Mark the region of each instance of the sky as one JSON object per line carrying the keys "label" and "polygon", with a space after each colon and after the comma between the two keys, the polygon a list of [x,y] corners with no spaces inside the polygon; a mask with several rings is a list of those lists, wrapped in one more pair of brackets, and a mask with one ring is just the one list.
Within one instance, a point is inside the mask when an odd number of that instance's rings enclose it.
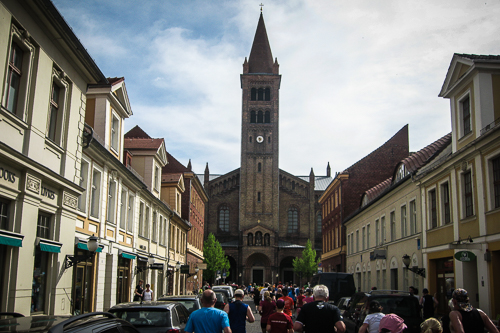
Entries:
{"label": "sky", "polygon": [[[386,142],[400,129],[408,123],[410,151],[418,151],[451,131],[450,105],[448,100],[438,96],[454,53],[500,54],[500,1],[434,0],[353,0],[349,1],[317,0],[269,0],[262,8],[273,57],[277,58],[282,76],[280,91],[279,165],[281,169],[298,176],[309,175],[312,167],[316,176],[326,175],[326,167],[329,162],[333,174],[343,171]],[[260,1],[237,0],[52,0],[106,77],[124,77],[133,113],[125,123],[126,132],[137,124],[152,137],[165,139],[166,150],[185,166],[191,158],[194,173],[203,173],[207,162],[211,174],[224,174],[238,168],[240,164],[242,94],[240,80],[244,59],[249,56],[260,13]]]}

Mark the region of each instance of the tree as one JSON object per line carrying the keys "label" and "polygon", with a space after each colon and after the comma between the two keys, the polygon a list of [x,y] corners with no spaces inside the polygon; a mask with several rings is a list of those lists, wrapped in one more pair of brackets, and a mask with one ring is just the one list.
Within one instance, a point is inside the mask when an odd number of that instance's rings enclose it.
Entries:
{"label": "tree", "polygon": [[[204,261],[207,265],[207,269],[203,271],[204,280],[213,281],[215,273],[219,270],[229,269],[230,265],[229,261],[224,252],[220,244],[216,239],[213,233],[210,233],[207,240],[204,243],[203,252],[204,250]],[[227,272],[227,277],[229,276],[229,272]]]}
{"label": "tree", "polygon": [[318,269],[318,264],[320,260],[318,257],[316,260],[316,250],[312,249],[312,243],[308,240],[305,248],[302,253],[302,258],[297,257],[293,259],[293,267],[295,272],[301,276],[308,278],[312,277],[316,273]]}

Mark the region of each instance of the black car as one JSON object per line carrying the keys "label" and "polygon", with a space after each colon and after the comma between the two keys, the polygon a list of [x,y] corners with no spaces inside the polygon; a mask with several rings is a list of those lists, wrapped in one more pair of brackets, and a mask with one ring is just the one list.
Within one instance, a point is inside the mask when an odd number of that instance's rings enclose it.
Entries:
{"label": "black car", "polygon": [[134,325],[139,332],[144,333],[154,333],[158,332],[167,333],[182,333],[188,320],[189,312],[183,304],[172,301],[149,301],[147,302],[132,302],[119,304],[112,307],[109,312],[115,315],[119,318],[125,320]]}
{"label": "black car", "polygon": [[369,303],[373,300],[378,301],[383,308],[382,312],[386,314],[393,313],[401,317],[404,321],[408,328],[405,332],[414,333],[419,333],[422,319],[419,303],[417,298],[408,292],[388,290],[377,290],[369,293],[359,292],[352,296],[348,307],[343,314],[344,322],[346,326],[346,332],[353,333],[357,333],[365,318],[368,313]]}
{"label": "black car", "polygon": [[216,301],[216,302],[214,307],[221,310],[224,310],[225,305],[229,303],[228,297],[227,297],[226,293],[225,293],[221,291],[215,291]]}
{"label": "black car", "polygon": [[233,296],[232,296],[230,291],[226,289],[220,288],[215,288],[212,290],[216,293],[223,293],[226,297],[228,302],[230,303],[234,301]]}
{"label": "black car", "polygon": [[13,316],[13,314],[0,313],[0,318],[7,318],[5,319],[0,319],[0,333],[24,332],[26,333],[35,332],[39,333],[43,332],[56,333],[107,333],[111,332],[116,333],[140,333],[137,329],[129,323],[109,313],[103,312],[95,312],[72,317],[68,316],[51,316],[47,315],[33,316]]}
{"label": "black car", "polygon": [[186,295],[170,296],[164,295],[159,298],[158,297],[158,301],[174,301],[183,304],[189,312],[189,314],[190,314],[196,310],[200,309],[202,307],[200,301],[200,299],[198,295]]}

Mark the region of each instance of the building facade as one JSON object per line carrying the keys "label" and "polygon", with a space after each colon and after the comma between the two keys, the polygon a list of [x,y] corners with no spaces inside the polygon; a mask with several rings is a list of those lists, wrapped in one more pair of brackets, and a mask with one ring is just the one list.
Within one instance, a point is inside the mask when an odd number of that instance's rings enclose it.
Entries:
{"label": "building facade", "polygon": [[346,231],[342,221],[359,207],[363,193],[370,188],[390,177],[394,167],[400,160],[408,156],[409,149],[408,142],[408,126],[405,126],[383,145],[359,161],[342,172],[336,174],[333,180],[319,199],[322,209],[322,237],[323,253],[321,257],[322,268],[323,272],[347,272],[346,259]]}
{"label": "building facade", "polygon": [[223,175],[210,175],[207,164],[204,176],[204,185],[209,197],[206,211],[205,240],[211,232],[216,236],[229,259],[231,267],[226,280],[241,283],[257,283],[282,281],[291,282],[298,282],[298,277],[293,274],[292,259],[300,255],[308,239],[320,253],[322,244],[316,242],[320,232],[316,217],[320,210],[317,204],[318,193],[325,189],[331,177],[316,177],[311,169],[310,175],[305,177],[295,176],[279,168],[279,92],[281,80],[278,62],[273,59],[262,14],[258,24],[249,59],[245,59],[241,76],[242,102],[241,167]]}
{"label": "building facade", "polygon": [[85,95],[89,84],[107,84],[106,79],[52,3],[48,1],[5,1],[0,2],[0,37],[1,90],[2,98],[0,112],[0,265],[0,310],[18,312],[24,314],[70,314],[71,310],[72,271],[66,269],[67,256],[74,256],[75,223],[77,216],[78,197],[82,194],[78,170],[82,159],[82,145],[81,134],[84,126],[86,102]]}
{"label": "building facade", "polygon": [[[480,308],[492,318],[496,318],[500,313],[500,285],[495,277],[499,272],[500,229],[498,222],[500,218],[500,77],[500,56],[487,56],[463,54],[454,54],[439,96],[450,100],[452,134],[450,154],[438,161],[431,168],[418,172],[414,180],[421,183],[423,238],[423,258],[428,274],[426,283],[429,288],[438,292],[440,303],[445,304],[450,295],[452,289],[461,287],[468,290],[471,302],[475,306]],[[447,309],[440,304],[439,313],[445,313]]]}

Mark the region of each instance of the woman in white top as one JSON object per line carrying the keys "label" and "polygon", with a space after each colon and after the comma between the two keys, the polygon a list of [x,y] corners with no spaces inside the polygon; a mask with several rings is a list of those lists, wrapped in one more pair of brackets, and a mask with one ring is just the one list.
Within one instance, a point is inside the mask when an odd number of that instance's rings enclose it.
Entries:
{"label": "woman in white top", "polygon": [[143,301],[152,301],[153,299],[153,292],[150,288],[150,284],[146,284],[146,288],[143,292]]}
{"label": "woman in white top", "polygon": [[378,301],[373,300],[369,304],[369,314],[366,316],[364,321],[358,332],[359,333],[378,333],[379,329],[380,320],[386,315],[381,312],[383,308]]}

